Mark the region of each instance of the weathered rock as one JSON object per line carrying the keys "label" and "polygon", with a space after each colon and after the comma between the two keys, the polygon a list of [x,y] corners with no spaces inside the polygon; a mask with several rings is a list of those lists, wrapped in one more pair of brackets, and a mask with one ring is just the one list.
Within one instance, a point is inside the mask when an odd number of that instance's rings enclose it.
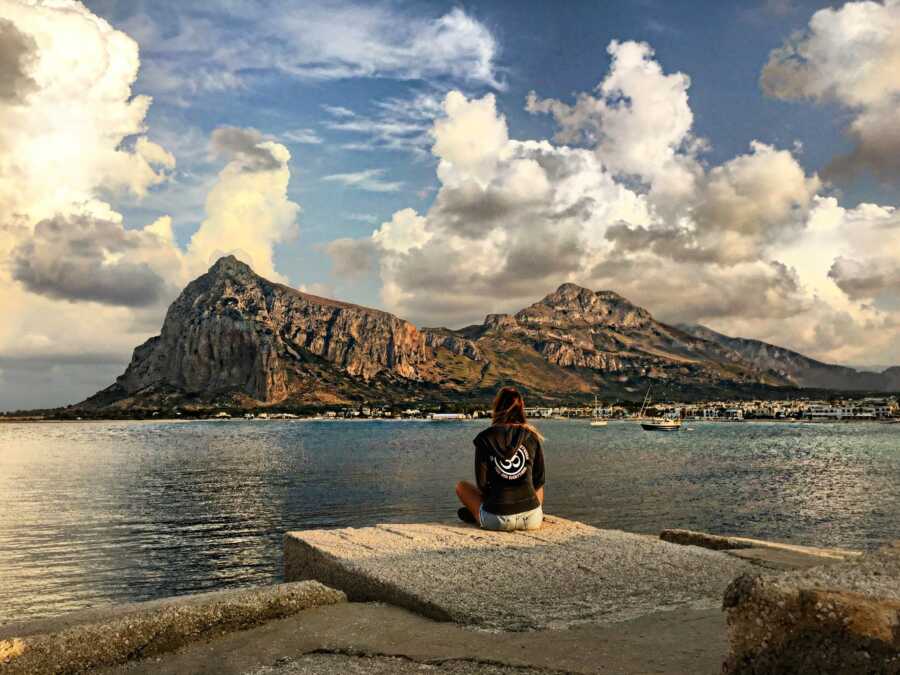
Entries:
{"label": "weathered rock", "polygon": [[387,313],[305,294],[258,277],[248,266],[231,256],[220,259],[206,274],[189,284],[169,309],[161,333],[136,349],[131,364],[117,382],[128,395],[162,383],[190,393],[236,389],[259,401],[276,402],[290,396],[297,376],[292,366],[317,356],[349,375],[368,380],[382,373],[415,381],[422,379],[418,366],[433,359],[433,351],[425,343],[423,335],[411,324]]}
{"label": "weathered rock", "polygon": [[785,383],[777,374],[758,369],[747,363],[734,351],[656,321],[647,310],[637,306],[613,291],[593,291],[567,282],[541,300],[513,315],[493,314],[487,316],[482,328],[483,333],[513,337],[528,344],[550,363],[565,368],[579,368],[629,377],[690,382],[712,382],[722,379],[734,382]]}
{"label": "weathered rock", "polygon": [[660,539],[680,545],[697,546],[714,550],[724,551],[731,555],[768,569],[777,570],[789,570],[804,569],[821,565],[832,564],[860,556],[860,551],[838,548],[811,547],[743,537],[717,535],[681,529],[665,529],[660,534]]}
{"label": "weathered rock", "polygon": [[697,546],[714,550],[728,550],[754,547],[750,541],[741,541],[737,538],[681,529],[665,529],[660,534],[661,540],[681,545],[688,545]]}
{"label": "weathered rock", "polygon": [[546,670],[458,660],[449,660],[434,664],[424,664],[401,658],[385,656],[361,656],[345,654],[310,654],[302,657],[252,671],[246,675],[554,675]]}
{"label": "weathered rock", "polygon": [[615,622],[677,607],[706,608],[718,606],[724,588],[734,576],[751,568],[747,563],[714,551],[670,544],[645,536],[599,529],[560,518],[548,517],[542,529],[532,532],[496,533],[460,524],[381,525],[367,528],[292,532],[285,535],[285,579],[294,580],[314,578],[345,591],[352,600],[378,600],[405,607],[431,618],[494,629],[521,630],[568,627],[579,624]]}
{"label": "weathered rock", "polygon": [[173,406],[181,400],[211,404],[332,403],[356,400],[403,400],[443,392],[450,396],[494,389],[498,383],[517,383],[531,392],[555,396],[592,392],[603,386],[622,392],[626,382],[661,382],[680,388],[756,387],[761,384],[783,384],[787,381],[748,365],[735,352],[653,320],[650,313],[610,291],[595,292],[569,283],[515,315],[489,314],[482,325],[456,330],[437,328],[419,330],[410,323],[385,312],[306,294],[262,278],[232,256],[221,258],[206,273],[189,284],[169,309],[160,334],[136,348],[126,372],[110,387],[84,402],[86,408]]}
{"label": "weathered rock", "polygon": [[129,660],[164,653],[204,638],[254,626],[270,620],[289,616],[305,609],[347,601],[345,594],[313,581],[236,591],[222,591],[121,606],[109,609],[89,610],[54,619],[0,627],[0,672],[4,675],[41,675],[84,672],[96,668],[124,663]]}
{"label": "weathered rock", "polygon": [[503,632],[476,630],[448,622],[437,622],[397,607],[381,603],[342,603],[307,611],[267,624],[189,645],[166,657],[149,659],[102,671],[102,675],[247,675],[262,667],[275,666],[274,672],[290,673],[292,665],[302,663],[310,667],[311,655],[363,655],[371,665],[337,659],[332,671],[322,661],[311,667],[316,674],[329,672],[348,673],[357,665],[364,673],[378,672],[375,658],[394,656],[425,671],[454,664],[468,664],[474,673],[490,672],[490,666],[533,669],[542,675],[595,675],[599,673],[676,675],[718,673],[725,651],[725,620],[720,608],[695,610],[682,609],[651,614],[628,621],[603,624],[586,624],[562,631]]}
{"label": "weathered rock", "polygon": [[613,291],[602,291],[596,292],[567,282],[542,300],[519,312],[515,316],[518,323],[525,326],[536,326],[566,329],[578,324],[585,327],[606,326],[615,329],[626,329],[643,328],[656,323],[648,311],[633,304]]}
{"label": "weathered rock", "polygon": [[814,547],[770,541],[746,537],[717,535],[689,530],[681,529],[666,529],[660,532],[660,539],[678,544],[698,546],[714,550],[769,549],[795,553],[840,561],[855,558],[862,555],[861,551],[843,548],[829,547]]}
{"label": "weathered rock", "polygon": [[724,672],[737,674],[790,673],[900,673],[900,542],[894,545],[851,561],[768,577],[741,575],[730,584],[724,596],[724,606],[727,611],[730,648]]}
{"label": "weathered rock", "polygon": [[425,344],[434,349],[443,347],[455,354],[466,357],[474,361],[478,361],[482,360],[482,356],[477,346],[473,341],[460,336],[453,332],[446,329],[435,329],[423,328],[422,331],[425,340]]}
{"label": "weathered rock", "polygon": [[896,392],[900,387],[900,367],[895,366],[880,372],[861,371],[845,366],[824,363],[788,349],[757,340],[728,336],[701,325],[683,324],[678,327],[693,336],[717,343],[735,353],[736,359],[751,363],[762,371],[774,372],[796,386],[823,389]]}
{"label": "weathered rock", "polygon": [[517,325],[515,318],[508,314],[488,314],[485,318],[483,325],[484,329],[502,331],[511,328],[515,328]]}

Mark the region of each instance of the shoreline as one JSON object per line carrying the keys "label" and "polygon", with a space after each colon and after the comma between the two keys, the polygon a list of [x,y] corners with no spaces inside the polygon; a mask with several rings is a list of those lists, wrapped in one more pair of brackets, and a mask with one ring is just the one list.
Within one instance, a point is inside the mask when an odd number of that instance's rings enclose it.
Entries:
{"label": "shoreline", "polygon": [[[424,418],[386,418],[382,417],[358,418],[332,418],[311,416],[307,417],[298,416],[291,418],[255,418],[233,417],[225,418],[205,417],[97,417],[72,419],[68,418],[12,417],[0,415],[0,423],[74,423],[109,422],[183,423],[200,422],[245,422],[249,423],[294,422],[330,422],[353,423],[372,422],[387,423],[424,422],[441,424],[468,423],[485,421],[489,418],[478,418],[455,420],[436,420]],[[683,418],[682,422],[686,424],[710,424],[734,426],[744,424],[800,424],[804,425],[857,424],[900,425],[900,417],[895,418],[865,419],[795,419],[773,418],[746,418],[742,420]],[[591,417],[573,417],[572,418],[532,419],[534,423],[539,425],[547,421],[558,422],[590,423]],[[640,423],[637,418],[607,419],[611,423]]]}

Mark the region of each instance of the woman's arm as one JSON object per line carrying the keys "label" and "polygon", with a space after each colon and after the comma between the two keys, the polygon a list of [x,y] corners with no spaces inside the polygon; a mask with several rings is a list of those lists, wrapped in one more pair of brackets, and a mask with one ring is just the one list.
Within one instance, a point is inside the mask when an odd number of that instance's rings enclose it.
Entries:
{"label": "woman's arm", "polygon": [[475,464],[475,471],[476,485],[483,496],[486,496],[489,490],[488,481],[488,467],[482,450],[481,450],[476,443]]}
{"label": "woman's arm", "polygon": [[543,505],[544,499],[545,470],[543,449],[540,440],[536,439],[537,442],[535,452],[532,469],[532,479],[538,501]]}

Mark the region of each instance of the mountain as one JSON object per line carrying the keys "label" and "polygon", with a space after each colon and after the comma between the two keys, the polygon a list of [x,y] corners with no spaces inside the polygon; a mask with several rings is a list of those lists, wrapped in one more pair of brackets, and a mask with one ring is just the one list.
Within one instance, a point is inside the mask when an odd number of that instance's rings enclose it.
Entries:
{"label": "mountain", "polygon": [[728,336],[701,325],[680,325],[681,330],[702,339],[716,343],[735,352],[744,360],[759,369],[776,373],[780,377],[799,387],[852,391],[900,391],[900,367],[890,367],[879,373],[858,370],[848,367],[824,363],[790,350],[757,340]]}
{"label": "mountain", "polygon": [[230,256],[219,259],[208,272],[190,283],[169,308],[160,333],[135,349],[130,365],[116,383],[85,402],[90,406],[166,405],[185,401],[234,403],[250,405],[290,400],[328,403],[378,395],[379,385],[421,381],[434,357],[419,331],[410,323],[380,311],[306,294],[259,277],[245,264]]}
{"label": "mountain", "polygon": [[398,402],[489,397],[500,384],[515,384],[527,391],[531,400],[566,400],[593,396],[640,398],[649,383],[659,395],[687,399],[715,395],[751,395],[796,383],[791,374],[742,355],[738,349],[714,339],[656,321],[650,313],[610,290],[596,292],[569,283],[514,315],[488,315],[483,323],[461,329],[421,328],[386,312],[307,294],[257,276],[247,265],[230,256],[219,259],[206,273],[189,284],[168,310],[160,334],[136,348],[128,368],[112,385],[79,405],[88,410],[187,407],[334,404],[356,401]]}

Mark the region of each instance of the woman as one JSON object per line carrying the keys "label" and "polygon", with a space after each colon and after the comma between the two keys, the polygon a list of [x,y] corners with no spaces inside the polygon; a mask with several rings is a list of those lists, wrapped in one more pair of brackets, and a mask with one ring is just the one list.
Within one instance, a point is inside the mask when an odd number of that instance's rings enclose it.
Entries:
{"label": "woman", "polygon": [[539,529],[543,519],[542,507],[544,495],[544,460],[540,434],[534,427],[527,423],[523,398],[515,388],[505,387],[498,392],[493,404],[492,426],[478,434],[474,441],[475,449],[475,469],[477,486],[465,481],[458,482],[456,492],[465,508],[459,510],[459,517],[468,522],[477,522],[483,529],[505,531]]}

